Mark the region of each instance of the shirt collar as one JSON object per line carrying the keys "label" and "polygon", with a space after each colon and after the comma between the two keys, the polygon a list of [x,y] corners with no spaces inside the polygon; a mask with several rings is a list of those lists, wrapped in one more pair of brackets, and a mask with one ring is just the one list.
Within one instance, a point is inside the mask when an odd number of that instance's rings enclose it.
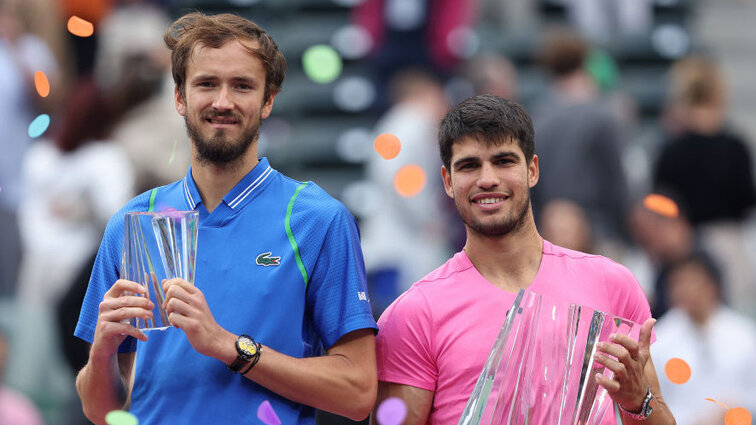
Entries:
{"label": "shirt collar", "polygon": [[[268,177],[274,172],[267,158],[263,157],[251,171],[224,196],[223,200],[230,208],[235,209],[244,204],[244,201],[251,199],[261,188],[264,182],[269,181]],[[194,210],[201,201],[201,197],[191,174],[191,166],[183,181],[184,198],[190,210]]]}

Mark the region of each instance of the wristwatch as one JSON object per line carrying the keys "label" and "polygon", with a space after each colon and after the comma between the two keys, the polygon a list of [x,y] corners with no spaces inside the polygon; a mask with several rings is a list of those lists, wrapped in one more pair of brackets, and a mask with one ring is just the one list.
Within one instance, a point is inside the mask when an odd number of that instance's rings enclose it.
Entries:
{"label": "wristwatch", "polygon": [[641,407],[638,412],[631,412],[625,409],[622,405],[618,403],[619,409],[627,416],[631,418],[636,420],[643,421],[647,419],[651,414],[653,410],[653,403],[654,397],[649,386],[645,397]]}
{"label": "wristwatch", "polygon": [[234,362],[229,365],[227,365],[228,369],[235,373],[240,371],[243,365],[247,364],[251,360],[256,357],[259,357],[260,346],[249,335],[241,334],[237,339],[235,345],[238,355]]}

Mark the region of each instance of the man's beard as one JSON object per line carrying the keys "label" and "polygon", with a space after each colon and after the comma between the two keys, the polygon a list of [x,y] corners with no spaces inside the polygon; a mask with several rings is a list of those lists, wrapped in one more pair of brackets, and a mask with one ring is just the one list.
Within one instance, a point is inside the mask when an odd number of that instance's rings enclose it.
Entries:
{"label": "man's beard", "polygon": [[[259,133],[260,125],[259,121],[253,125],[241,134],[238,139],[228,139],[222,130],[216,130],[214,134],[208,138],[203,137],[200,133],[197,127],[186,115],[184,118],[188,135],[194,145],[197,159],[202,163],[206,164],[211,163],[215,165],[229,165],[235,162],[244,155],[252,144],[257,140]],[[199,119],[206,119],[202,117]]]}
{"label": "man's beard", "polygon": [[514,206],[516,209],[515,214],[510,214],[503,218],[493,223],[484,223],[473,218],[472,214],[468,217],[461,213],[460,207],[457,203],[457,199],[455,197],[455,203],[460,216],[465,224],[473,231],[483,236],[493,237],[506,235],[520,230],[524,225],[530,206],[530,194],[528,191],[527,196],[521,206]]}

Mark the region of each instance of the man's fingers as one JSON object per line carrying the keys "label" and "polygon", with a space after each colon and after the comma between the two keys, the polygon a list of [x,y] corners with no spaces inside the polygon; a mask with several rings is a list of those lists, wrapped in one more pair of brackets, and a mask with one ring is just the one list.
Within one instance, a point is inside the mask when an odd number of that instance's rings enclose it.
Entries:
{"label": "man's fingers", "polygon": [[613,394],[619,391],[620,387],[619,382],[610,379],[600,374],[596,374],[595,377],[597,383],[606,389],[608,393]]}
{"label": "man's fingers", "polygon": [[114,298],[122,296],[125,293],[134,293],[143,295],[146,294],[146,290],[141,284],[123,279],[118,279],[115,283],[105,294],[105,298]]}
{"label": "man's fingers", "polygon": [[[619,337],[615,343],[606,342],[598,343],[597,346],[597,350],[613,356],[624,362],[627,362],[638,358],[638,344],[631,338],[627,337],[627,339]],[[622,335],[620,336],[624,337],[626,336]]]}
{"label": "man's fingers", "polygon": [[187,281],[183,279],[177,278],[167,280],[162,281],[163,290],[167,292],[171,287],[176,286],[180,287],[190,294],[194,294],[196,291],[196,287]]}
{"label": "man's fingers", "polygon": [[622,377],[626,375],[627,368],[624,364],[620,362],[610,358],[604,355],[598,353],[594,355],[595,362],[600,364],[605,366],[605,367],[613,372],[615,376]]}
{"label": "man's fingers", "polygon": [[147,319],[152,318],[153,314],[151,310],[137,307],[128,307],[104,312],[100,315],[99,320],[110,322],[121,322],[132,319],[137,317]]}
{"label": "man's fingers", "polygon": [[122,296],[117,298],[109,298],[102,301],[99,306],[99,312],[102,313],[123,308],[133,307],[142,308],[146,310],[150,310],[154,308],[154,303],[145,297],[131,296]]}
{"label": "man's fingers", "polygon": [[653,327],[656,323],[656,319],[650,318],[643,324],[640,330],[639,335],[639,346],[642,351],[648,352],[650,347],[651,342],[651,338]]}
{"label": "man's fingers", "polygon": [[107,337],[122,336],[130,336],[143,341],[147,341],[147,336],[143,332],[131,325],[119,322],[105,321],[98,324],[99,331],[101,336],[107,338]]}

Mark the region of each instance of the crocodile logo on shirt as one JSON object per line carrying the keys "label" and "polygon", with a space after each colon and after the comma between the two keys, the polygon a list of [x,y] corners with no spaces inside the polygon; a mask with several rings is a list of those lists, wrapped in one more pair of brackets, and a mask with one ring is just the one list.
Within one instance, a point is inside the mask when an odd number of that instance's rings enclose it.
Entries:
{"label": "crocodile logo on shirt", "polygon": [[271,256],[272,252],[266,252],[257,256],[256,260],[256,264],[267,267],[270,266],[280,266],[280,257],[275,257]]}

